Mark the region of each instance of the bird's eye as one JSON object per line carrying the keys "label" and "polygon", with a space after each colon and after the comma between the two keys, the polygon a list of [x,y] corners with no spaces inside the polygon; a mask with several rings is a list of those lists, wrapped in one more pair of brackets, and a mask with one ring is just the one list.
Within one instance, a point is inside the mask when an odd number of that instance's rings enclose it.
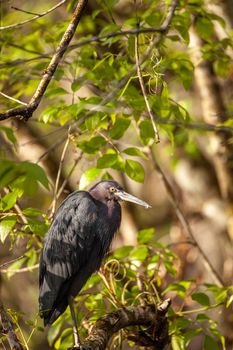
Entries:
{"label": "bird's eye", "polygon": [[113,193],[116,191],[116,188],[112,186],[112,187],[109,188],[109,191]]}

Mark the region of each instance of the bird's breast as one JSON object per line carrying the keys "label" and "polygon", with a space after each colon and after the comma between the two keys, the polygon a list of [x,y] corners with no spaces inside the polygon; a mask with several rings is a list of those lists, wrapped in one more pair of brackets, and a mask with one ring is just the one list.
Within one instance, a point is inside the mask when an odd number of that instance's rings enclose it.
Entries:
{"label": "bird's breast", "polygon": [[104,254],[108,251],[112,241],[115,234],[118,230],[120,225],[121,219],[121,208],[119,204],[120,203],[115,202],[113,203],[108,203],[108,205],[103,205],[99,208],[98,219],[99,226],[98,230],[99,234],[99,237],[102,243],[103,251],[104,249]]}

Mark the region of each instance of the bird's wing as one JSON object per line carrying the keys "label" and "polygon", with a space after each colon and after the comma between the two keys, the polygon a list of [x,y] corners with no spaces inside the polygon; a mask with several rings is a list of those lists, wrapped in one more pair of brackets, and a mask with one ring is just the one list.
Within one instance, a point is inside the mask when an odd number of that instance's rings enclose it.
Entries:
{"label": "bird's wing", "polygon": [[[58,210],[51,226],[46,236],[40,260],[39,277],[40,290],[39,297],[40,309],[44,318],[48,318],[58,302],[58,300],[67,299],[67,294],[72,279],[86,263],[93,247],[99,244],[95,239],[95,233],[98,209],[92,198],[88,192],[81,191],[77,191],[68,196]],[[68,305],[66,300],[64,308]],[[94,268],[89,275],[96,269]]]}

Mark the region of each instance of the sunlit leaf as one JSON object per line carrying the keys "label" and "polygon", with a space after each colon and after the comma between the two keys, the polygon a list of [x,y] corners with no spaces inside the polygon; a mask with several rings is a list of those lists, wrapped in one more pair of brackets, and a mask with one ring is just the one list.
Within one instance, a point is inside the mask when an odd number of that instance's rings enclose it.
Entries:
{"label": "sunlit leaf", "polygon": [[144,167],[138,162],[133,160],[127,159],[125,163],[125,170],[127,175],[135,181],[143,183],[144,182],[144,178],[145,174],[144,171]]}
{"label": "sunlit leaf", "polygon": [[3,244],[4,242],[7,237],[12,231],[17,221],[15,217],[7,217],[9,218],[3,219],[0,223],[0,239]]}
{"label": "sunlit leaf", "polygon": [[138,148],[134,147],[130,147],[125,149],[121,152],[128,154],[126,155],[141,157],[145,159],[148,159],[147,155],[142,151]]}
{"label": "sunlit leaf", "polygon": [[196,292],[198,293],[194,293],[192,294],[192,298],[195,302],[196,301],[200,304],[205,306],[209,306],[210,304],[209,298],[208,295],[204,294],[206,293]]}
{"label": "sunlit leaf", "polygon": [[84,189],[94,180],[100,175],[102,170],[98,168],[94,167],[92,167],[85,171],[81,176],[79,183],[79,187],[81,190]]}
{"label": "sunlit leaf", "polygon": [[139,243],[147,243],[149,242],[154,238],[155,234],[155,229],[153,228],[147,228],[149,229],[144,229],[139,231],[137,237],[138,244]]}

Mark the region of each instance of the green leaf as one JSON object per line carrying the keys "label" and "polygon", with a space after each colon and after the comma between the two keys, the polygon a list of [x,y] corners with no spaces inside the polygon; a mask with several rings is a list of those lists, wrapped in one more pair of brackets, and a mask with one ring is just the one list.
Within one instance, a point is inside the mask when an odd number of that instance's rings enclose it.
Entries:
{"label": "green leaf", "polygon": [[1,131],[5,134],[7,138],[12,144],[16,145],[17,141],[17,140],[12,129],[8,127],[4,126],[0,126],[0,131]]}
{"label": "green leaf", "polygon": [[100,158],[98,159],[97,163],[97,167],[101,169],[112,167],[115,163],[116,165],[117,159],[117,154],[106,154],[104,155]]}
{"label": "green leaf", "polygon": [[16,204],[17,198],[21,196],[22,195],[22,191],[18,190],[19,189],[14,189],[14,190],[5,195],[1,200],[0,210],[6,211],[13,207]]}
{"label": "green leaf", "polygon": [[139,231],[137,235],[137,239],[138,243],[147,243],[151,241],[154,237],[155,233],[155,229],[153,228],[147,228],[149,229],[144,229]]}
{"label": "green leaf", "polygon": [[100,118],[101,118],[99,114],[95,114],[95,115],[88,117],[85,121],[85,125],[89,132],[90,131],[96,131],[96,129],[100,122]]}
{"label": "green leaf", "polygon": [[126,173],[129,177],[135,181],[142,183],[144,182],[144,169],[142,165],[139,162],[132,160],[127,159],[125,163],[125,169]]}
{"label": "green leaf", "polygon": [[3,160],[5,161],[0,161],[0,187],[3,187],[10,184],[13,180],[19,176],[22,172],[20,173],[17,168],[17,163],[11,162],[13,161]]}
{"label": "green leaf", "polygon": [[203,322],[208,321],[210,320],[209,316],[208,316],[205,314],[201,313],[197,315],[196,320],[201,322],[205,321]]}
{"label": "green leaf", "polygon": [[26,257],[23,257],[19,259],[8,266],[7,271],[7,276],[8,278],[12,277],[15,273],[15,269],[16,270],[20,269],[25,262],[26,261]]}
{"label": "green leaf", "polygon": [[130,124],[130,119],[128,118],[117,118],[117,119],[113,127],[110,131],[109,134],[112,139],[119,139],[123,136],[125,132],[128,128]]}
{"label": "green leaf", "polygon": [[89,154],[93,154],[100,150],[105,144],[106,146],[107,141],[101,136],[96,136],[87,141],[80,141],[78,144],[79,148],[84,151],[84,152]]}
{"label": "green leaf", "polygon": [[10,234],[14,227],[17,221],[15,217],[10,217],[6,219],[3,219],[0,223],[0,239],[3,244],[5,240],[9,234]]}
{"label": "green leaf", "polygon": [[171,283],[163,292],[163,294],[167,293],[169,291],[176,291],[178,295],[181,295],[179,296],[184,297],[186,293],[186,288],[182,285],[178,283]]}
{"label": "green leaf", "polygon": [[206,334],[204,341],[204,350],[220,350],[220,349],[216,340],[213,338],[207,335]]}
{"label": "green leaf", "polygon": [[227,301],[226,305],[227,309],[233,302],[233,295],[231,295]]}
{"label": "green leaf", "polygon": [[114,251],[113,255],[115,258],[120,260],[121,259],[128,257],[133,248],[133,246],[124,246],[119,248]]}
{"label": "green leaf", "polygon": [[41,216],[42,214],[41,210],[40,210],[36,208],[27,208],[22,211],[24,215],[29,216]]}
{"label": "green leaf", "polygon": [[145,260],[148,255],[148,247],[147,247],[143,245],[144,246],[139,246],[134,248],[130,253],[130,255],[129,253],[130,259],[135,259],[141,261]]}
{"label": "green leaf", "polygon": [[210,303],[209,298],[206,294],[199,292],[198,293],[194,293],[192,294],[192,298],[193,300],[198,302],[200,304],[204,306],[210,306]]}
{"label": "green leaf", "polygon": [[148,145],[150,141],[154,140],[155,135],[154,132],[151,121],[149,120],[143,120],[139,125],[140,133],[140,137],[142,141],[142,143],[146,146]]}
{"label": "green leaf", "polygon": [[47,91],[45,94],[46,97],[49,98],[53,98],[61,95],[65,95],[69,94],[66,90],[60,87],[55,87],[57,88],[51,88],[48,90]]}
{"label": "green leaf", "polygon": [[145,159],[148,159],[147,155],[139,149],[135,147],[130,147],[125,149],[121,152],[128,154],[126,155],[135,156],[141,157]]}
{"label": "green leaf", "polygon": [[37,181],[43,185],[46,189],[49,189],[49,184],[47,176],[45,172],[42,167],[41,168],[38,164],[27,162],[23,162],[18,165],[19,169],[26,172],[29,182],[36,181]]}
{"label": "green leaf", "polygon": [[198,15],[195,26],[198,33],[202,39],[209,41],[212,39],[214,32],[214,28],[213,24],[208,18],[199,16]]}
{"label": "green leaf", "polygon": [[58,335],[61,329],[62,325],[61,319],[58,319],[60,320],[56,320],[58,321],[56,322],[50,327],[49,328],[48,335],[47,339],[48,337],[48,342],[50,346],[52,346]]}
{"label": "green leaf", "polygon": [[73,92],[74,92],[78,91],[81,87],[82,86],[82,82],[78,81],[74,81],[71,85],[71,88]]}
{"label": "green leaf", "polygon": [[171,342],[172,348],[174,350],[186,350],[184,345],[184,341],[183,336],[175,334],[173,334],[171,338]]}
{"label": "green leaf", "polygon": [[92,167],[85,171],[81,176],[79,184],[79,187],[81,190],[86,188],[89,184],[101,174],[102,170],[98,168],[94,167]]}

